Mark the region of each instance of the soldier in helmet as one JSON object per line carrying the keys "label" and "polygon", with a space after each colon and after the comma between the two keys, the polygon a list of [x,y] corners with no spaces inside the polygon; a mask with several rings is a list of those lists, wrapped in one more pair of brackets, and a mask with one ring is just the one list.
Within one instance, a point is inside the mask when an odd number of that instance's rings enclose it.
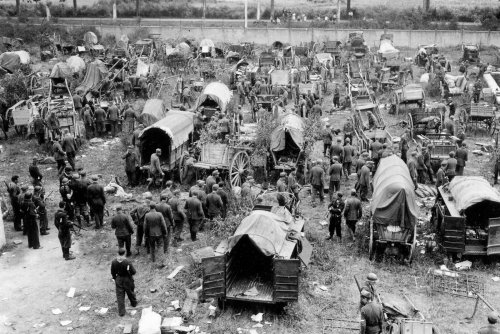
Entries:
{"label": "soldier in helmet", "polygon": [[69,179],[65,177],[61,179],[61,184],[59,190],[62,199],[66,204],[66,205],[65,209],[68,215],[68,217],[71,221],[74,219],[74,215],[73,206],[71,201],[72,193],[71,189],[69,185]]}
{"label": "soldier in helmet", "polygon": [[38,214],[40,229],[40,235],[47,235],[50,233],[46,231],[51,228],[48,227],[48,221],[47,212],[44,199],[43,198],[41,194],[43,188],[40,186],[35,186],[34,189],[33,202],[36,208],[37,214]]}
{"label": "soldier in helmet", "polygon": [[25,223],[25,212],[24,207],[25,195],[28,190],[28,186],[23,184],[20,188],[20,192],[18,195],[18,201],[20,208],[20,217],[22,224],[23,235],[27,235],[27,226]]}
{"label": "soldier in helmet", "polygon": [[36,208],[34,203],[32,199],[33,196],[31,192],[27,191],[24,196],[24,200],[22,206],[22,210],[24,214],[24,223],[26,232],[28,239],[28,248],[38,249],[42,248],[39,241],[39,227],[36,220],[37,216]]}
{"label": "soldier in helmet", "polygon": [[66,260],[72,260],[76,258],[71,254],[69,250],[71,246],[71,234],[70,230],[71,226],[71,222],[68,220],[68,216],[65,210],[66,203],[62,200],[59,204],[59,208],[55,215],[54,220],[54,224],[59,231],[58,236],[61,246],[63,254],[63,258]]}
{"label": "soldier in helmet", "polygon": [[380,304],[375,302],[373,294],[365,290],[362,290],[361,295],[361,303],[365,305],[361,309],[361,315],[360,334],[378,334],[383,333],[383,323],[384,319],[383,308]]}

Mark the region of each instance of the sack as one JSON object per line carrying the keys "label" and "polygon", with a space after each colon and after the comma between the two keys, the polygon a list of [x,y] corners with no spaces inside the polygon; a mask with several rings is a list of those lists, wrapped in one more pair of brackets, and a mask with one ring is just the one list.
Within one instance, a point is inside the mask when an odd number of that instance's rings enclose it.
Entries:
{"label": "sack", "polygon": [[161,334],[161,316],[157,313],[152,311],[152,307],[142,309],[141,319],[139,321],[138,330],[138,334]]}

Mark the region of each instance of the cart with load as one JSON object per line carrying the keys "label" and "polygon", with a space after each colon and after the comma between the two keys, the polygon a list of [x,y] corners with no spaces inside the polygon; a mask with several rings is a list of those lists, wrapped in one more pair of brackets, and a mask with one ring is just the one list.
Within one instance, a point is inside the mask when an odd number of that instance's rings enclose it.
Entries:
{"label": "cart with load", "polygon": [[399,114],[401,104],[407,105],[410,104],[416,104],[420,109],[425,110],[425,92],[420,84],[409,84],[395,90],[394,90],[390,98],[391,103],[390,109],[392,113]]}
{"label": "cart with load", "polygon": [[140,143],[140,153],[142,165],[141,170],[149,172],[151,156],[157,148],[161,148],[160,164],[163,171],[167,177],[182,179],[183,172],[185,167],[184,162],[189,146],[191,142],[194,129],[193,120],[193,113],[188,112],[169,110],[162,119],[147,127],[141,132],[139,137]]}
{"label": "cart with load", "polygon": [[324,48],[323,52],[328,53],[330,54],[333,59],[333,61],[336,66],[340,66],[341,61],[342,47],[342,42],[338,41],[328,41],[324,43]]}
{"label": "cart with load", "polygon": [[346,49],[349,53],[349,54],[353,56],[357,59],[360,59],[365,57],[369,51],[369,50],[364,39],[364,36],[362,31],[356,31],[358,32],[353,32],[349,33],[348,39],[346,43]]}
{"label": "cart with load", "polygon": [[438,54],[438,49],[435,43],[430,45],[419,45],[415,57],[415,64],[420,67],[424,67],[428,66],[428,64],[432,55]]}
{"label": "cart with load", "polygon": [[148,39],[143,39],[136,42],[133,46],[134,52],[136,57],[147,57],[150,61],[154,60],[157,54],[156,45],[155,41],[153,39],[147,38]]}
{"label": "cart with load", "polygon": [[476,256],[498,256],[500,252],[500,196],[487,180],[479,176],[455,176],[451,182],[438,188],[438,194],[434,208],[433,224],[441,235],[443,247],[449,255],[460,258],[467,255]]}
{"label": "cart with load", "polygon": [[[413,110],[408,113],[408,124],[411,138],[417,138],[423,135],[430,139],[435,139],[436,135],[434,134],[440,134],[440,130],[443,120],[443,115],[437,107],[432,109],[427,109],[423,111],[417,110]],[[440,138],[442,136],[436,136]]]}
{"label": "cart with load", "polygon": [[381,38],[380,39],[380,44],[378,52],[378,56],[380,61],[383,62],[389,60],[395,59],[399,57],[399,53],[400,51],[393,46],[393,34],[382,34]]}
{"label": "cart with load", "polygon": [[206,120],[209,121],[213,115],[214,116],[216,112],[223,113],[223,114],[227,113],[227,108],[230,101],[232,97],[232,93],[229,89],[224,83],[218,82],[211,82],[204,88],[202,92],[198,97],[196,101],[192,110],[195,112],[200,111]]}
{"label": "cart with load", "polygon": [[463,57],[458,61],[461,62],[466,62],[469,64],[478,64],[480,63],[479,52],[479,48],[477,44],[475,45],[467,44],[462,44]]}
{"label": "cart with load", "polygon": [[471,103],[470,114],[466,116],[467,118],[466,123],[466,129],[470,127],[474,127],[475,131],[481,126],[483,125],[487,127],[488,132],[490,132],[493,125],[495,121],[495,106],[489,103],[482,101],[475,103],[472,101]]}
{"label": "cart with load", "polygon": [[22,100],[18,102],[9,108],[8,108],[5,116],[8,120],[10,126],[13,126],[17,134],[22,135],[28,135],[32,133],[32,126],[35,115],[39,115],[42,117],[44,117],[43,111],[47,109],[47,100],[43,99],[41,95],[31,96],[28,100]]}
{"label": "cart with load", "polygon": [[215,252],[215,256],[202,259],[203,283],[202,295],[203,299],[215,298],[222,303],[232,300],[247,302],[274,304],[282,304],[298,301],[299,285],[299,276],[302,263],[307,267],[312,248],[305,238],[300,236],[305,222],[301,219],[287,223],[281,216],[265,211],[257,210],[251,212],[241,223],[233,235],[220,243]]}
{"label": "cart with load", "polygon": [[297,168],[297,172],[303,175],[304,173],[298,167],[305,161],[298,161],[304,158],[305,153],[303,152],[305,142],[304,135],[304,119],[293,113],[286,113],[278,119],[278,125],[271,134],[271,139],[270,150],[272,158],[273,170],[289,172],[294,168]]}
{"label": "cart with load", "polygon": [[416,242],[418,209],[416,203],[416,196],[414,190],[414,185],[406,165],[398,156],[393,155],[381,159],[373,180],[373,194],[370,209],[371,216],[370,221],[369,255],[372,260],[377,254],[397,256],[407,262],[411,263],[415,255]]}

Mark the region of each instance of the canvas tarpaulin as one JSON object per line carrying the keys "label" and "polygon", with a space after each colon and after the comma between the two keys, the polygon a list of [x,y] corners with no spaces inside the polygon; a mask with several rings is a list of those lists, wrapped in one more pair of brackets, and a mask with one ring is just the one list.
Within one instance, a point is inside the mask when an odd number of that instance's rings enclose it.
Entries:
{"label": "canvas tarpaulin", "polygon": [[490,184],[487,180],[479,176],[455,176],[448,186],[454,200],[456,209],[461,213],[476,204],[487,201],[491,203],[495,203],[496,206],[500,206],[500,195]]}
{"label": "canvas tarpaulin", "polygon": [[85,70],[86,64],[84,60],[81,57],[77,56],[71,56],[65,61],[74,73],[79,72]]}
{"label": "canvas tarpaulin", "polygon": [[50,76],[50,78],[56,79],[61,79],[71,77],[72,73],[72,71],[68,64],[64,62],[58,62],[60,63],[56,63],[52,69]]}
{"label": "canvas tarpaulin", "polygon": [[21,64],[29,64],[30,62],[30,55],[27,51],[21,50],[19,51],[13,51],[13,53],[18,54],[20,58]]}
{"label": "canvas tarpaulin", "polygon": [[271,78],[271,84],[274,85],[283,85],[285,86],[289,84],[289,71],[285,70],[275,70],[270,73]]}
{"label": "canvas tarpaulin", "polygon": [[195,110],[202,106],[205,101],[210,100],[214,101],[219,107],[222,112],[225,112],[227,106],[231,99],[232,93],[226,85],[222,83],[218,82],[212,82],[205,87],[202,93],[198,98],[195,104],[194,109]]}
{"label": "canvas tarpaulin", "polygon": [[84,78],[80,86],[75,91],[81,92],[79,91],[86,93],[97,87],[99,83],[105,79],[108,73],[107,67],[103,62],[99,60],[95,60],[95,61],[89,64]]}
{"label": "canvas tarpaulin", "polygon": [[138,61],[137,66],[136,72],[136,76],[147,76],[149,71],[149,65],[147,64],[139,58],[136,60]]}
{"label": "canvas tarpaulin", "polygon": [[326,64],[329,60],[330,62],[334,60],[333,59],[330,53],[319,53],[315,55],[315,57],[319,64],[326,65]]}
{"label": "canvas tarpaulin", "polygon": [[150,99],[146,101],[144,106],[143,111],[139,117],[138,121],[143,124],[147,127],[163,119],[166,115],[166,109],[164,105],[163,100],[159,99]]}
{"label": "canvas tarpaulin", "polygon": [[414,190],[414,185],[407,166],[398,156],[392,155],[381,159],[375,175],[373,179],[373,185],[374,191],[370,208],[374,223],[384,225],[391,225],[409,229],[414,227],[418,214],[418,210],[416,204],[416,198]]}
{"label": "canvas tarpaulin", "polygon": [[279,125],[275,128],[271,134],[271,143],[270,147],[272,151],[276,152],[284,150],[286,146],[286,133],[288,133],[298,148],[301,150],[304,142],[303,129],[304,131],[304,122],[302,118],[295,114],[290,113],[283,115],[279,121]]}
{"label": "canvas tarpaulin", "polygon": [[90,31],[84,34],[84,38],[83,38],[86,44],[97,44],[98,40],[98,39],[95,33]]}
{"label": "canvas tarpaulin", "polygon": [[155,135],[154,129],[159,129],[169,137],[171,141],[171,149],[175,149],[180,146],[188,140],[190,134],[194,131],[193,118],[194,114],[190,112],[176,111],[172,110],[167,112],[165,117],[143,130],[140,136],[141,141],[146,139],[150,135]]}
{"label": "canvas tarpaulin", "polygon": [[267,211],[255,210],[250,215],[243,219],[241,223],[238,227],[233,236],[228,239],[228,253],[232,250],[243,236],[247,235],[253,244],[266,256],[271,256],[279,253],[286,241],[287,243],[286,237],[289,227],[279,216]]}
{"label": "canvas tarpaulin", "polygon": [[381,39],[380,44],[378,52],[382,57],[388,59],[393,59],[398,57],[400,51],[393,46],[392,40],[388,39]]}
{"label": "canvas tarpaulin", "polygon": [[20,67],[21,63],[21,60],[19,55],[13,52],[6,52],[0,55],[0,67],[1,67],[8,71],[12,73],[16,71]]}

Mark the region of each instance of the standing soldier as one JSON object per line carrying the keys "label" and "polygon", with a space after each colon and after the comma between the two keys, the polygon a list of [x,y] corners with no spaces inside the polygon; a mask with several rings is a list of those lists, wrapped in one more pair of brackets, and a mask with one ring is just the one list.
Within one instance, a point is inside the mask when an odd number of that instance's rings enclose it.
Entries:
{"label": "standing soldier", "polygon": [[149,191],[155,184],[156,186],[156,180],[159,179],[163,182],[164,175],[165,175],[161,168],[160,157],[162,153],[161,149],[157,148],[155,152],[151,155],[150,162],[150,180],[148,185],[147,188]]}
{"label": "standing soldier", "polygon": [[419,189],[418,188],[417,177],[418,177],[417,166],[417,151],[413,151],[411,154],[411,156],[407,163],[408,169],[414,185],[415,190]]}
{"label": "standing soldier", "polygon": [[71,188],[69,186],[69,179],[65,177],[61,180],[61,184],[59,190],[62,200],[66,203],[65,210],[66,211],[70,220],[74,220],[74,213],[73,206],[71,202],[72,194]]}
{"label": "standing soldier", "polygon": [[82,97],[77,93],[73,95],[73,103],[76,113],[81,120],[82,117],[81,111],[82,107]]}
{"label": "standing soldier", "polygon": [[190,101],[191,99],[191,90],[189,86],[185,86],[182,91],[181,102],[184,107],[186,103],[190,109],[191,107]]}
{"label": "standing soldier", "polygon": [[[72,188],[72,194],[71,198],[75,209],[75,216],[79,225],[81,227],[84,219],[87,226],[90,226],[90,220],[89,209],[87,204],[88,200],[88,188],[90,184],[87,179],[75,178]],[[87,173],[83,172],[79,174],[85,176]]]}
{"label": "standing soldier", "polygon": [[63,258],[66,260],[72,260],[76,258],[70,253],[71,243],[71,234],[70,230],[72,225],[68,218],[67,213],[64,208],[65,208],[66,204],[63,200],[59,204],[59,208],[55,214],[54,220],[54,224],[58,231],[58,238],[60,242],[63,254]]}
{"label": "standing soldier", "polygon": [[206,180],[205,191],[207,194],[212,192],[212,186],[216,184],[219,177],[219,173],[218,170],[214,170],[212,173],[212,175],[208,176]]}
{"label": "standing soldier", "polygon": [[408,132],[406,132],[401,136],[400,145],[401,158],[406,164],[407,162],[407,155],[409,147],[408,140],[409,142],[409,136]]}
{"label": "standing soldier", "polygon": [[359,181],[358,179],[360,197],[361,201],[368,201],[367,197],[368,193],[368,187],[370,186],[371,178],[371,169],[373,166],[373,161],[367,161],[365,165],[361,168],[360,172]]}
{"label": "standing soldier", "polygon": [[75,169],[75,161],[77,146],[74,138],[72,134],[67,130],[65,130],[65,134],[63,139],[62,142],[62,149],[65,151],[68,162],[71,166],[74,171]]}
{"label": "standing soldier", "polygon": [[131,235],[134,233],[132,224],[129,216],[122,212],[122,207],[117,205],[116,210],[116,215],[112,218],[111,223],[111,228],[115,230],[115,236],[116,236],[119,248],[123,248],[125,245],[126,251],[126,256],[128,257],[132,255],[131,250]]}
{"label": "standing soldier", "polygon": [[345,141],[345,145],[343,148],[343,166],[346,180],[348,180],[350,174],[352,169],[352,162],[353,158],[356,154],[355,148],[354,147],[350,145],[350,140],[348,137]]}
{"label": "standing soldier", "polygon": [[93,137],[94,135],[94,119],[92,114],[92,110],[87,103],[84,107],[83,110],[83,121],[85,129],[85,132],[87,140]]}
{"label": "standing soldier", "polygon": [[468,154],[466,146],[465,142],[464,144],[463,142],[461,146],[458,150],[457,148],[456,156],[457,164],[456,171],[456,175],[462,176],[464,171],[465,166],[468,159]]}
{"label": "standing soldier", "polygon": [[330,201],[333,201],[333,194],[340,191],[340,184],[342,173],[343,168],[342,166],[338,161],[338,157],[334,156],[336,157],[333,157],[333,162],[330,167],[328,172],[330,177],[329,192]]}
{"label": "standing soldier", "polygon": [[[124,124],[123,131],[127,136],[133,133],[134,129],[135,119],[136,121],[136,115],[134,111],[131,106],[127,105],[127,107],[125,110],[123,115],[124,121],[123,126]],[[127,141],[128,140],[130,138],[126,137]]]}
{"label": "standing soldier", "polygon": [[362,304],[366,304],[361,308],[361,327],[360,334],[378,334],[383,333],[383,324],[384,318],[382,305],[381,305],[373,300],[374,299],[373,295],[369,292],[363,290],[361,296],[362,300]]}
{"label": "standing soldier", "polygon": [[329,231],[329,237],[325,240],[332,240],[334,234],[336,234],[339,244],[342,239],[341,231],[342,229],[341,225],[342,217],[341,218],[345,205],[345,204],[342,198],[342,193],[338,192],[336,199],[332,199],[333,195],[330,196],[331,202],[328,208],[330,214]]}
{"label": "standing soldier", "polygon": [[24,224],[26,228],[26,232],[28,239],[28,247],[35,249],[41,249],[39,238],[39,227],[36,220],[37,216],[36,208],[34,203],[32,199],[32,192],[26,192],[22,206],[22,211],[24,215]]}
{"label": "standing soldier", "polygon": [[129,77],[126,77],[124,81],[123,80],[123,85],[124,99],[127,100],[130,98],[132,90],[132,85],[129,79]]}
{"label": "standing soldier", "polygon": [[32,178],[33,182],[33,185],[37,184],[41,181],[43,177],[37,164],[37,158],[33,158],[33,162],[32,163],[29,167],[29,173]]}
{"label": "standing soldier", "polygon": [[115,137],[117,132],[119,115],[119,110],[114,101],[111,101],[111,105],[108,110],[108,117],[111,129],[112,138],[113,137]]}
{"label": "standing soldier", "polygon": [[433,183],[434,183],[433,176],[433,172],[431,164],[431,151],[433,147],[430,143],[428,146],[423,148],[423,152],[422,152],[425,168],[426,172],[430,182]]}
{"label": "standing soldier", "polygon": [[337,138],[337,140],[335,144],[332,143],[332,145],[330,148],[330,159],[333,159],[334,156],[338,157],[338,160],[341,164],[343,161],[343,153],[342,140],[341,138]]}
{"label": "standing soldier", "polygon": [[111,274],[113,279],[115,283],[118,308],[118,312],[120,316],[124,316],[126,314],[125,303],[125,295],[126,293],[130,301],[132,307],[136,307],[138,302],[134,291],[135,287],[133,276],[137,273],[134,267],[125,257],[125,249],[119,248],[118,255],[117,259],[113,260],[111,266]]}
{"label": "standing soldier", "polygon": [[168,202],[172,210],[174,221],[174,244],[183,240],[181,236],[184,224],[186,221],[186,216],[181,207],[180,206],[180,190],[176,188],[173,192],[173,196]]}
{"label": "standing soldier", "polygon": [[42,118],[37,114],[34,119],[33,124],[34,131],[38,139],[38,144],[41,145],[45,143],[45,130],[46,124]]}
{"label": "standing soldier", "polygon": [[92,184],[88,185],[87,195],[88,201],[92,211],[94,215],[95,224],[95,229],[100,229],[103,225],[104,213],[104,209],[106,202],[106,200],[103,187],[98,184],[98,176],[93,174],[92,178]]}
{"label": "standing soldier", "polygon": [[278,180],[276,184],[277,191],[280,192],[286,192],[288,188],[286,183],[286,179],[287,175],[286,172],[282,172],[280,173],[280,177]]}
{"label": "standing soldier", "polygon": [[373,160],[375,168],[374,167],[374,172],[378,166],[381,157],[383,145],[381,144],[379,139],[375,138],[374,138],[373,142],[370,144],[371,158]]}
{"label": "standing soldier", "polygon": [[23,235],[27,235],[27,230],[28,226],[25,222],[25,216],[26,214],[24,205],[25,199],[26,201],[25,196],[28,190],[28,186],[26,185],[21,185],[20,190],[20,192],[18,196],[18,202],[20,206],[20,214],[22,225]]}
{"label": "standing soldier", "polygon": [[136,152],[134,151],[134,147],[130,144],[127,149],[127,151],[122,157],[122,159],[125,159],[125,171],[127,176],[128,182],[128,186],[129,186],[133,187],[137,185],[136,171],[139,166],[139,159]]}
{"label": "standing soldier", "polygon": [[202,221],[205,217],[201,201],[197,197],[198,194],[197,191],[194,191],[191,198],[190,196],[186,201],[184,209],[186,210],[186,214],[190,228],[191,240],[196,242],[197,238],[197,233],[200,225]]}
{"label": "standing soldier", "polygon": [[50,112],[49,116],[47,120],[47,126],[51,133],[52,138],[54,138],[57,136],[61,136],[60,125],[60,123],[55,112]]}
{"label": "standing soldier", "polygon": [[131,211],[131,215],[134,221],[137,226],[136,241],[136,251],[137,251],[136,255],[140,255],[140,248],[142,243],[144,237],[145,245],[148,255],[150,252],[149,243],[145,235],[144,230],[144,222],[145,216],[150,210],[150,200],[152,200],[152,196],[148,195],[145,199],[143,203]]}
{"label": "standing soldier", "polygon": [[346,200],[344,212],[344,216],[346,221],[346,225],[348,226],[348,230],[352,238],[352,241],[355,242],[356,238],[355,239],[356,226],[357,222],[362,216],[362,208],[361,201],[357,197],[356,190],[351,190],[351,196]]}
{"label": "standing soldier", "polygon": [[310,175],[310,181],[312,188],[313,198],[313,202],[314,202],[317,195],[319,195],[320,201],[320,203],[323,203],[324,199],[324,186],[323,181],[324,171],[322,167],[321,166],[321,160],[320,160],[316,162],[315,166],[311,168]]}
{"label": "standing soldier", "polygon": [[[344,139],[344,144],[346,141],[348,137],[352,143],[353,139],[353,135],[354,129],[352,122],[352,121],[349,117],[343,127]],[[342,162],[341,159],[340,162]]]}
{"label": "standing soldier", "polygon": [[147,80],[145,76],[141,75],[138,81],[138,84],[140,88],[141,92],[141,96],[143,99],[147,99],[148,97],[148,93],[147,89],[148,87]]}
{"label": "standing soldier", "polygon": [[339,88],[337,84],[336,83],[334,87],[333,98],[333,104],[334,108],[339,108],[340,106],[340,92]]}
{"label": "standing soldier", "polygon": [[96,130],[98,136],[101,137],[103,136],[105,132],[105,128],[104,123],[106,118],[106,114],[104,110],[99,106],[98,106],[94,113]]}
{"label": "standing soldier", "polygon": [[167,254],[174,225],[174,219],[172,210],[170,206],[167,202],[167,198],[163,197],[158,205],[156,205],[156,211],[157,211],[162,214],[163,217],[166,225],[166,232],[164,236],[164,246],[163,244],[164,250],[164,254]]}
{"label": "standing soldier", "polygon": [[42,190],[42,186],[35,186],[34,189],[33,202],[36,208],[38,218],[39,218],[40,235],[47,235],[50,233],[46,231],[49,230],[47,212],[45,202],[41,195]]}
{"label": "standing soldier", "polygon": [[135,130],[134,131],[132,137],[132,146],[133,144],[140,161],[141,157],[140,155],[141,153],[141,145],[139,137],[141,133],[144,129],[144,125],[143,124],[139,124],[137,129]]}
{"label": "standing soldier", "polygon": [[326,128],[324,129],[322,134],[323,140],[323,155],[326,156],[332,144],[332,133],[331,129],[330,124],[326,124]]}
{"label": "standing soldier", "polygon": [[458,163],[456,158],[455,157],[455,153],[456,152],[452,151],[450,152],[449,153],[449,157],[447,161],[447,165],[446,176],[448,177],[449,181],[450,183],[456,175],[457,163]]}
{"label": "standing soldier", "polygon": [[223,209],[223,203],[221,198],[218,194],[217,192],[219,188],[218,184],[214,184],[212,187],[212,192],[207,195],[207,207],[208,219],[212,220],[217,218],[220,217]]}
{"label": "standing soldier", "polygon": [[224,181],[223,183],[222,181],[218,183],[218,187],[217,194],[220,196],[223,203],[223,205],[221,215],[223,219],[225,219],[227,214],[228,207],[229,201],[228,195],[224,189]]}
{"label": "standing soldier", "polygon": [[436,174],[436,188],[438,188],[443,185],[447,183],[448,183],[448,179],[446,176],[447,164],[447,160],[443,160],[441,163],[441,165]]}
{"label": "standing soldier", "polygon": [[161,244],[165,245],[164,240],[167,233],[166,223],[162,214],[156,211],[156,205],[153,201],[150,204],[150,211],[146,214],[144,223],[145,227],[145,234],[149,241],[149,245],[151,253],[151,258],[152,262],[155,262],[156,256],[156,252],[157,248],[159,248]]}
{"label": "standing soldier", "polygon": [[22,231],[22,225],[21,218],[20,205],[18,196],[20,195],[20,189],[18,185],[19,179],[19,175],[15,175],[11,177],[11,182],[9,183],[7,188],[13,212],[14,218],[14,227],[15,231]]}

